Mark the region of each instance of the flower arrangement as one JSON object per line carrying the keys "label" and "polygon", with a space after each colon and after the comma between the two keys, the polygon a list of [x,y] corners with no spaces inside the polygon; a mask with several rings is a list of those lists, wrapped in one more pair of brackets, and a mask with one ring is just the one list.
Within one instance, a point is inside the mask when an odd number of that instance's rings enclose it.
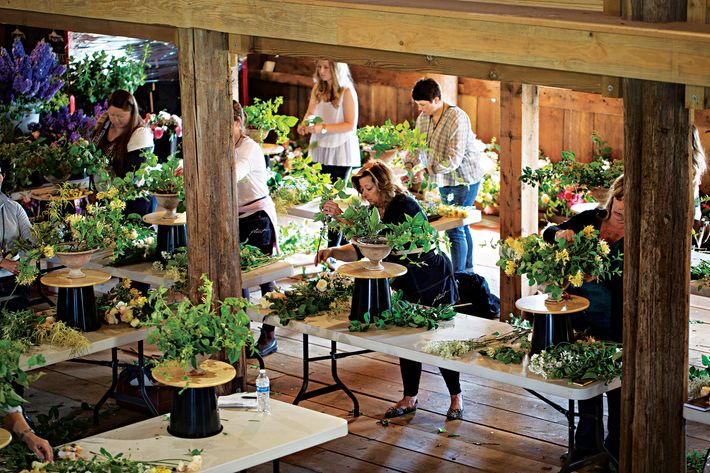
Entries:
{"label": "flower arrangement", "polygon": [[411,127],[408,121],[403,122],[395,125],[388,119],[383,126],[374,126],[368,125],[357,130],[357,135],[360,142],[370,147],[374,152],[374,158],[378,158],[385,152],[395,149],[400,150],[406,153],[412,153],[427,150],[426,134],[415,128]]}
{"label": "flower arrangement", "polygon": [[598,341],[591,339],[585,340],[579,340],[574,343],[560,343],[532,356],[528,365],[529,371],[549,379],[565,379],[575,383],[581,383],[602,380],[608,383],[622,376],[622,350],[620,346],[614,343]]}
{"label": "flower arrangement", "polygon": [[235,363],[239,358],[243,347],[247,344],[255,345],[249,326],[249,318],[246,311],[252,306],[248,299],[229,297],[214,304],[212,282],[202,274],[203,283],[199,290],[201,300],[196,304],[187,299],[172,305],[165,300],[164,295],[167,289],[161,286],[150,294],[148,304],[153,308],[150,318],[142,325],[156,328],[148,336],[149,343],[155,343],[162,356],[156,364],[156,369],[171,363],[177,363],[185,369],[198,369],[197,357],[203,355],[209,356],[225,350],[230,363]]}
{"label": "flower arrangement", "polygon": [[151,227],[147,227],[139,223],[134,223],[129,221],[122,226],[122,230],[116,237],[113,255],[113,265],[126,264],[154,259],[154,255],[157,247],[157,238],[156,231]]}
{"label": "flower arrangement", "polygon": [[152,153],[143,153],[146,160],[134,174],[133,178],[138,180],[137,186],[145,188],[147,191],[158,194],[179,194],[184,193],[184,178],[182,174],[177,172],[182,165],[182,161],[174,155],[169,156],[164,163],[159,163],[156,155]]}
{"label": "flower arrangement", "polygon": [[64,91],[68,95],[74,95],[77,102],[77,107],[86,110],[91,110],[93,106],[107,99],[112,92],[119,89],[124,89],[133,93],[137,88],[145,83],[150,51],[149,43],[146,43],[142,51],[142,56],[138,58],[133,58],[133,48],[129,46],[125,55],[113,57],[103,50],[97,51],[80,59],[73,59],[69,62]]}
{"label": "flower arrangement", "polygon": [[282,172],[275,172],[267,183],[269,187],[270,194],[279,213],[285,213],[288,207],[309,202],[322,194],[324,187],[330,184],[330,175],[320,173],[323,166],[319,163],[313,163],[311,157],[298,154],[294,154],[288,159],[289,167]]}
{"label": "flower arrangement", "polygon": [[174,135],[178,138],[182,137],[182,118],[174,114],[170,114],[163,110],[155,114],[147,113],[144,120],[151,129],[155,139],[161,139],[167,132],[168,136],[168,139],[172,139]]}
{"label": "flower arrangement", "polygon": [[157,261],[153,263],[153,269],[157,271],[164,271],[164,276],[167,278],[173,279],[175,282],[172,287],[175,291],[181,291],[185,286],[187,282],[188,256],[186,247],[181,247],[176,249],[174,253],[169,253],[163,252],[162,257],[164,262]]}
{"label": "flower arrangement", "polygon": [[[440,322],[453,319],[457,314],[451,305],[428,306],[412,303],[404,299],[402,291],[396,291],[391,298],[391,309],[382,312],[374,322],[378,328],[384,329],[389,325],[393,325],[402,327],[425,328],[428,330],[436,329]],[[356,320],[352,320],[348,331],[355,332],[363,332],[368,330],[370,326],[369,313],[365,313],[364,322]]]}
{"label": "flower arrangement", "polygon": [[131,279],[124,279],[108,292],[100,297],[97,302],[97,309],[104,313],[104,321],[110,325],[114,325],[124,322],[135,328],[139,326],[141,322],[145,321],[149,315],[149,307],[147,304],[147,297],[143,296],[137,288],[131,288]]}
{"label": "flower arrangement", "polygon": [[545,158],[546,163],[541,168],[533,170],[529,167],[524,168],[519,180],[525,184],[538,187],[538,205],[547,221],[554,216],[561,216],[566,217],[571,215],[571,207],[576,204],[585,202],[586,189],[582,188],[576,183],[571,181],[559,163],[554,164],[550,162],[549,158]]}
{"label": "flower arrangement", "polygon": [[41,313],[36,313],[31,310],[11,311],[2,308],[0,312],[0,334],[2,339],[15,341],[18,346],[24,352],[35,346],[46,344],[63,347],[70,348],[73,356],[81,356],[89,347],[90,343],[83,333],[74,328],[68,326],[62,321],[57,321],[52,314],[56,314],[56,310],[52,309]]}
{"label": "flower arrangement", "polygon": [[40,152],[42,156],[34,169],[46,176],[54,176],[58,178],[68,177],[74,175],[82,176],[90,174],[98,174],[108,168],[108,160],[97,146],[80,137],[76,142],[62,140],[43,146]]}
{"label": "flower arrangement", "polygon": [[63,142],[74,143],[81,139],[87,140],[96,123],[95,117],[85,115],[82,109],[77,110],[72,114],[69,113],[69,107],[62,105],[59,109],[49,114],[43,115],[40,119],[39,123],[29,125],[29,129],[32,131],[36,138],[43,137],[47,137],[50,142]]}
{"label": "flower arrangement", "polygon": [[313,278],[297,283],[284,292],[276,291],[265,294],[261,301],[261,308],[270,310],[272,315],[278,316],[281,324],[286,325],[292,320],[303,320],[307,317],[329,313],[336,315],[340,314],[349,308],[350,299],[352,294],[352,280],[336,273],[322,273]]}
{"label": "flower arrangement", "polygon": [[64,74],[66,67],[58,62],[57,57],[48,43],[39,42],[28,56],[20,39],[15,39],[11,54],[4,48],[0,49],[0,103],[6,112],[10,112],[15,115],[38,110],[46,106],[52,98],[62,86],[63,82],[60,77]]}
{"label": "flower arrangement", "polygon": [[290,129],[298,123],[298,117],[277,114],[278,109],[283,103],[283,97],[280,96],[264,101],[258,98],[254,98],[253,105],[243,107],[247,120],[246,127],[253,128],[259,130],[265,137],[270,131],[274,130],[277,136],[277,143],[283,143],[287,141]]}
{"label": "flower arrangement", "polygon": [[500,258],[496,264],[504,270],[507,276],[527,275],[530,285],[548,283],[544,290],[553,300],[561,300],[564,289],[570,283],[574,286],[581,286],[587,276],[602,279],[610,274],[609,246],[606,241],[599,239],[597,230],[592,226],[587,226],[573,237],[571,241],[558,238],[554,244],[547,243],[537,234],[516,238],[509,237],[504,242],[500,242]]}
{"label": "flower arrangement", "polygon": [[[5,409],[19,406],[26,401],[16,392],[16,387],[27,388],[29,384],[40,376],[36,374],[29,375],[20,368],[20,358],[22,351],[21,345],[11,340],[1,339],[0,345],[0,417],[6,414]],[[28,361],[28,366],[31,367],[41,365],[45,363],[45,358],[41,355],[32,356]]]}
{"label": "flower arrangement", "polygon": [[[98,193],[94,204],[88,204],[84,213],[73,198],[72,193],[76,190],[66,183],[58,188],[59,197],[49,201],[43,214],[44,220],[33,225],[31,242],[20,242],[19,247],[22,251],[18,266],[17,283],[23,285],[30,285],[39,273],[35,261],[42,257],[52,258],[57,252],[78,252],[101,249],[111,246],[119,233],[123,231],[125,202],[118,197],[118,191],[114,188]],[[65,212],[68,206],[73,212]]]}

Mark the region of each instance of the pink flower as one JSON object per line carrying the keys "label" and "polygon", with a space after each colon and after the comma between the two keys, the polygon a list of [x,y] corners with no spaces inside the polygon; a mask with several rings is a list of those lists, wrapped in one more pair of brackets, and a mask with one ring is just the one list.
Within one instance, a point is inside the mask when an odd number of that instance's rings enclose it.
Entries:
{"label": "pink flower", "polygon": [[492,207],[487,205],[483,208],[483,212],[488,215],[489,215],[493,214],[494,210]]}
{"label": "pink flower", "polygon": [[175,129],[175,134],[176,132],[177,137],[182,137],[182,129],[181,125],[177,125]]}

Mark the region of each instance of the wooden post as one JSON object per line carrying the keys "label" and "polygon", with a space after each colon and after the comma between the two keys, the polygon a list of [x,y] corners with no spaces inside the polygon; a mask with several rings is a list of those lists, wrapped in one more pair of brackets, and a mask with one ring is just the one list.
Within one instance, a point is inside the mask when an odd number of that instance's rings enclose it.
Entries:
{"label": "wooden post", "polygon": [[[516,83],[506,82],[500,86],[500,165],[501,169],[500,214],[500,234],[502,239],[512,236],[520,236],[537,232],[538,219],[537,210],[537,189],[521,185],[519,178],[525,166],[537,167],[539,125],[538,86]],[[515,301],[523,295],[530,294],[526,280],[521,288],[521,278],[509,278],[501,269],[500,276],[501,320],[506,320],[510,312],[515,312]]]}
{"label": "wooden post", "polygon": [[[623,366],[620,472],[685,472],[685,425],[682,408],[687,392],[690,235],[692,224],[691,158],[688,151],[689,114],[684,105],[684,85],[625,79],[624,84],[625,133],[625,204]],[[651,22],[684,21],[685,0],[634,0],[631,19]]]}
{"label": "wooden post", "polygon": [[[191,298],[195,300],[197,287],[201,284],[200,277],[203,273],[214,283],[214,294],[217,299],[242,296],[239,247],[236,168],[233,156],[231,92],[230,88],[228,43],[226,34],[199,29],[181,28],[178,33],[179,63],[183,127],[183,149],[187,215],[189,282]],[[233,386],[225,386],[225,391],[234,392]],[[238,364],[244,375],[245,363]]]}

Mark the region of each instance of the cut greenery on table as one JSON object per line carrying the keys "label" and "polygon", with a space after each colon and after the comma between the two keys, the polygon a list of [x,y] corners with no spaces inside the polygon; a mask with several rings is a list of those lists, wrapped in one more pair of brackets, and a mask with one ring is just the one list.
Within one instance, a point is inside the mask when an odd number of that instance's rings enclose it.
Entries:
{"label": "cut greenery on table", "polygon": [[357,134],[360,142],[368,145],[375,153],[374,157],[379,158],[384,152],[395,149],[410,153],[414,153],[418,151],[423,151],[427,149],[426,134],[415,128],[411,127],[408,120],[398,124],[394,124],[388,119],[383,126],[372,126],[368,125],[357,130]]}
{"label": "cut greenery on table", "polygon": [[68,326],[63,322],[55,319],[56,310],[52,309],[41,313],[36,313],[31,310],[10,311],[3,308],[0,312],[0,334],[2,339],[14,341],[24,353],[32,347],[47,344],[71,349],[72,356],[79,356],[87,350],[90,344],[87,338],[76,329]]}
{"label": "cut greenery on table", "polygon": [[[409,302],[404,299],[402,291],[396,291],[391,298],[391,309],[382,312],[373,322],[377,327],[382,329],[390,325],[405,327],[433,329],[437,328],[440,322],[447,321],[453,319],[457,313],[450,305],[426,306]],[[356,320],[351,322],[349,330],[353,332],[363,332],[369,330],[371,323],[369,313],[365,313],[365,323]]]}
{"label": "cut greenery on table", "polygon": [[148,304],[153,307],[153,312],[144,325],[156,329],[148,335],[148,343],[155,343],[162,356],[155,366],[159,369],[169,363],[176,363],[186,370],[198,368],[197,356],[209,356],[224,350],[230,363],[235,363],[239,358],[242,348],[247,344],[255,345],[249,327],[249,318],[246,311],[252,306],[246,299],[229,297],[221,301],[214,302],[212,284],[204,274],[202,278],[203,283],[199,291],[200,302],[194,303],[187,298],[176,304],[169,304],[164,297],[167,288],[161,287],[150,293]]}
{"label": "cut greenery on table", "polygon": [[315,315],[322,315],[326,313],[339,314],[349,307],[352,290],[352,280],[335,273],[323,273],[314,278],[297,283],[284,292],[276,291],[265,294],[261,302],[261,307],[271,311],[269,315],[277,315],[282,325],[286,325],[292,320],[303,320],[307,317]]}
{"label": "cut greenery on table", "polygon": [[607,384],[622,375],[622,350],[619,344],[588,339],[576,341],[575,343],[560,343],[532,356],[528,366],[529,371],[549,379],[564,379],[576,383],[583,383],[591,381],[603,381]]}

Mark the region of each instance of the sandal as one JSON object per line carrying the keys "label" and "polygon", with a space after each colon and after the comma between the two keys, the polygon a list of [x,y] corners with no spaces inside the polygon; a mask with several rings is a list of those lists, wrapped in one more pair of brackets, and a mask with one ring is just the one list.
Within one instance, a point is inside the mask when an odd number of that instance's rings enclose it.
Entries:
{"label": "sandal", "polygon": [[415,412],[417,408],[418,400],[416,400],[414,406],[408,407],[400,407],[396,405],[391,407],[385,412],[384,417],[387,418],[392,418],[399,417],[412,412]]}
{"label": "sandal", "polygon": [[447,412],[446,417],[449,420],[459,420],[463,418],[463,413],[464,409],[463,407],[459,409],[450,408]]}

